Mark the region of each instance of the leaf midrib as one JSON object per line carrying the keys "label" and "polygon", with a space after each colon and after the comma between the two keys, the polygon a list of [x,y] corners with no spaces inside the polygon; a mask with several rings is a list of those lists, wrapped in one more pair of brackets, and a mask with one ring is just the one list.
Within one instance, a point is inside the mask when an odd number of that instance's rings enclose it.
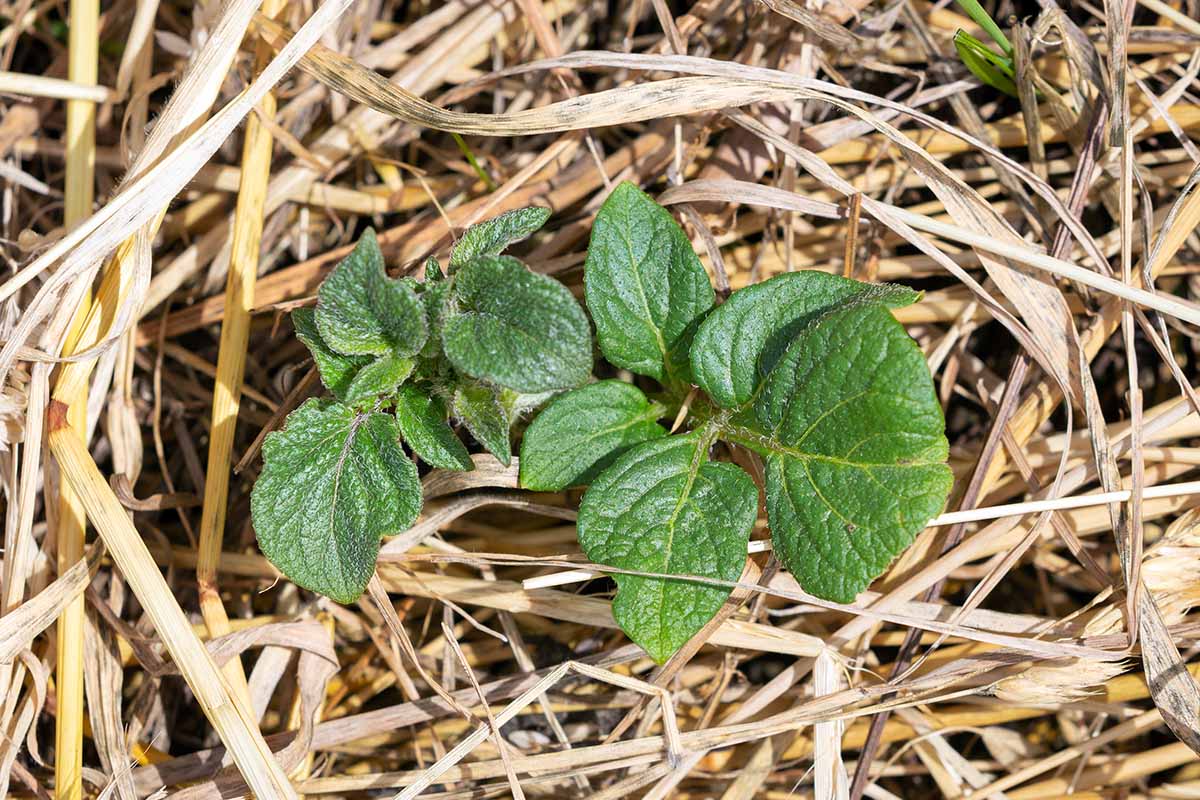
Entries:
{"label": "leaf midrib", "polygon": [[[669,353],[662,330],[656,321],[650,309],[639,265],[635,257],[632,239],[625,234],[623,230],[618,230],[617,234],[626,246],[630,264],[634,277],[639,299],[642,305],[642,309],[653,333],[662,358],[665,373],[668,378],[675,379],[674,373],[669,356]],[[667,270],[668,296],[670,292],[670,270],[669,265]]]}
{"label": "leaf midrib", "polygon": [[721,429],[722,438],[756,452],[789,457],[808,462],[814,461],[828,463],[846,467],[868,470],[880,468],[911,468],[944,465],[944,459],[914,460],[905,463],[891,462],[862,462],[820,453],[814,453],[785,445],[772,435],[747,427],[725,423]]}
{"label": "leaf midrib", "polygon": [[626,430],[638,424],[646,422],[656,422],[663,414],[664,408],[658,404],[653,404],[648,409],[633,417],[624,423],[597,430],[588,435],[580,441],[584,444],[589,443],[602,436]]}
{"label": "leaf midrib", "polygon": [[[335,543],[339,542],[335,529],[334,520],[339,501],[340,482],[344,466],[352,449],[358,431],[364,425],[368,414],[355,414],[334,467],[334,483],[331,498],[328,522],[328,528]],[[339,570],[342,574],[343,582],[346,578],[344,572],[339,566]],[[340,556],[338,560],[339,565],[342,563]]]}

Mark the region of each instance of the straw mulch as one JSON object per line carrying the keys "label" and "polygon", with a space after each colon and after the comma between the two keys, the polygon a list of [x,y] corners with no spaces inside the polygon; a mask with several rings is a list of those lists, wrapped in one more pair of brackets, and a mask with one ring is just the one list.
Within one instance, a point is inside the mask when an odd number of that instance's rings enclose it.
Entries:
{"label": "straw mulch", "polygon": [[[901,0],[502,1],[128,2],[0,0],[0,391],[0,477],[5,505],[0,601],[0,797],[562,797],[1200,797],[1200,698],[1194,604],[1200,596],[1200,486],[1188,482],[1200,459],[1200,398],[1196,396],[1200,198],[1200,5],[1194,0],[986,3],[1015,43],[1019,100],[980,84],[953,55],[956,28],[984,35],[950,3]],[[258,553],[247,510],[263,437],[320,385],[287,319],[368,224],[376,228],[395,275],[445,253],[465,225],[526,204],[551,207],[551,225],[518,250],[528,263],[578,289],[591,218],[611,185],[633,179],[675,210],[722,292],[792,269],[818,269],[923,288],[924,302],[895,312],[927,354],[945,409],[957,483],[948,510],[979,511],[955,525],[932,526],[854,606],[801,601],[767,550],[751,556],[739,590],[715,621],[665,666],[655,666],[613,624],[610,578],[570,579],[583,562],[572,524],[579,494],[535,495],[518,490],[515,471],[479,454],[475,473],[425,475],[427,505],[415,529],[385,544],[371,593],[345,608],[295,588]]]}

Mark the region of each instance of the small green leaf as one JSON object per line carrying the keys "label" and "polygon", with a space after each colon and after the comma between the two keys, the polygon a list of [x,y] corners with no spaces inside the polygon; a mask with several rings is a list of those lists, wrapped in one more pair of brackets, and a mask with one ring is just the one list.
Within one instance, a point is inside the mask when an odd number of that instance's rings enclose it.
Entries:
{"label": "small green leaf", "polygon": [[692,370],[696,384],[723,408],[735,408],[747,402],[761,381],[799,332],[817,316],[853,298],[878,301],[894,309],[917,301],[921,294],[906,287],[890,284],[867,284],[819,271],[812,270],[784,274],[739,290],[704,320],[697,333],[690,354]]}
{"label": "small green leaf", "polygon": [[444,280],[445,276],[440,264],[436,257],[430,256],[427,260],[425,266],[425,283],[430,284]]}
{"label": "small green leaf", "polygon": [[475,439],[507,467],[511,462],[511,444],[509,436],[510,423],[494,390],[488,387],[477,384],[464,383],[455,389],[451,404],[452,413],[465,425]]}
{"label": "small green leaf", "polygon": [[268,559],[296,584],[347,604],[359,598],[373,572],[382,536],[408,530],[420,511],[422,494],[416,468],[403,451],[394,418],[382,413],[361,413],[329,400],[310,399],[288,417],[285,429],[268,434],[263,446],[264,469],[253,489],[251,501],[252,518],[261,549]]}
{"label": "small green leaf", "polygon": [[404,439],[420,459],[434,467],[453,470],[468,471],[473,469],[474,465],[466,448],[448,424],[446,407],[442,401],[413,385],[404,385],[396,396],[396,417]]}
{"label": "small green leaf", "polygon": [[510,421],[510,425],[530,412],[544,405],[558,393],[552,391],[531,393],[518,392],[510,389],[501,389],[497,393],[498,399],[504,411],[506,418]]}
{"label": "small green leaf", "polygon": [[588,379],[592,364],[590,329],[584,311],[565,286],[548,277],[531,272],[517,260],[504,256],[482,256],[469,261],[454,278],[453,310],[447,308],[442,327],[443,350],[457,369],[470,376],[521,392],[538,392],[575,387]]}
{"label": "small green leaf", "polygon": [[952,483],[942,412],[921,350],[882,303],[853,302],[824,314],[800,331],[759,388],[752,409],[754,421],[749,430],[724,430],[726,437],[761,454],[765,460],[767,510],[776,555],[808,592],[831,601],[850,602],[911,542],[917,531],[942,510]]}
{"label": "small green leaf", "polygon": [[978,0],[955,0],[958,4],[976,24],[980,26],[1001,48],[1005,54],[1011,56],[1014,51],[1013,46],[1001,29],[992,18],[990,14],[979,4]]}
{"label": "small green leaf", "polygon": [[576,389],[557,398],[538,415],[523,434],[520,462],[520,483],[523,488],[540,491],[557,491],[571,486],[588,484],[620,454],[639,443],[664,436],[668,432],[656,422],[666,411],[661,404],[650,402],[637,387],[619,380],[606,380]]}
{"label": "small green leaf", "polygon": [[[596,563],[633,571],[706,577],[726,581],[737,581],[745,564],[748,538],[757,516],[758,492],[752,479],[736,465],[707,461],[711,439],[702,432],[651,440],[631,448],[600,474],[584,496],[578,516],[578,538],[585,553]],[[715,615],[731,592],[729,588],[689,581],[614,574],[619,590],[613,602],[613,614],[620,627],[658,663],[664,662]]]}
{"label": "small green leaf", "polygon": [[592,231],[585,267],[586,302],[595,322],[599,345],[607,360],[614,365],[670,383],[689,384],[688,349],[697,326],[716,301],[712,285],[687,236],[668,212],[632,183],[619,184],[599,210]]}
{"label": "small green leaf", "polygon": [[425,308],[429,335],[419,355],[426,358],[438,358],[442,353],[442,347],[441,334],[446,303],[452,289],[452,284],[444,280],[439,280],[431,283],[427,281],[424,285],[420,296]]}
{"label": "small green leaf", "polygon": [[392,280],[386,275],[382,255],[373,230],[368,229],[350,254],[337,264],[319,288],[316,321],[323,338],[334,350],[349,355],[414,355],[420,350],[428,334],[424,309],[411,284],[401,280]]}
{"label": "small green leaf", "polygon": [[542,228],[551,215],[551,209],[533,206],[510,211],[472,226],[465,231],[451,252],[449,263],[452,272],[476,257],[499,255],[510,245],[527,238]]}
{"label": "small green leaf", "polygon": [[415,364],[412,358],[389,354],[380,357],[360,369],[346,390],[345,403],[354,404],[392,393],[412,374]]}
{"label": "small green leaf", "polygon": [[337,398],[344,399],[355,376],[361,368],[370,362],[370,358],[363,356],[345,356],[331,349],[321,336],[315,320],[315,310],[311,308],[298,308],[292,311],[291,316],[297,337],[306,345],[312,355],[322,382]]}
{"label": "small green leaf", "polygon": [[955,35],[953,40],[960,58],[970,71],[985,84],[1013,97],[1019,96],[1014,80],[1014,69],[1010,60],[996,54],[979,40],[960,30]]}

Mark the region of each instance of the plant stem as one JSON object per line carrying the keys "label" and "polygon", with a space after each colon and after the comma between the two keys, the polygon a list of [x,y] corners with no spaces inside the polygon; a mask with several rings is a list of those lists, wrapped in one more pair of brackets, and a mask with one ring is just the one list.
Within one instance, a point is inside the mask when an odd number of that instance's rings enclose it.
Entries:
{"label": "plant stem", "polygon": [[[82,796],[82,757],[84,717],[84,626],[86,609],[84,597],[80,593],[64,608],[57,627],[57,646],[55,784],[55,800],[79,800]],[[90,216],[94,197],[95,135],[95,103],[90,100],[74,99],[66,102],[66,134],[67,146],[64,223],[68,229]],[[77,84],[96,84],[98,76],[98,0],[72,0],[69,13],[68,79]],[[59,573],[63,574],[83,557],[86,531],[86,518],[81,500],[68,482],[63,481],[59,489],[57,544]],[[87,426],[87,388],[85,383],[69,399],[68,424],[84,432]],[[63,352],[70,354],[78,345],[91,298],[89,293],[84,297],[72,321]]]}
{"label": "plant stem", "polygon": [[[198,543],[197,580],[201,613],[210,634],[214,638],[230,632],[229,621],[217,588],[217,573],[224,536],[232,451],[240,404],[253,298],[260,252],[267,187],[274,136],[261,120],[274,118],[276,107],[274,95],[268,92],[260,102],[261,119],[258,114],[247,115],[243,148],[241,178],[233,227],[231,257],[225,294],[226,312],[222,327],[213,394],[212,421],[201,526]],[[249,704],[249,692],[241,658],[233,657],[222,669],[232,688]],[[270,58],[270,47],[260,40],[256,54],[256,66],[260,70]],[[279,0],[267,0],[262,10],[268,17],[277,14],[285,4]]]}
{"label": "plant stem", "polygon": [[497,187],[495,183],[489,175],[478,162],[473,152],[460,134],[451,132],[451,134],[458,147],[479,178],[483,181],[488,191],[495,191]]}

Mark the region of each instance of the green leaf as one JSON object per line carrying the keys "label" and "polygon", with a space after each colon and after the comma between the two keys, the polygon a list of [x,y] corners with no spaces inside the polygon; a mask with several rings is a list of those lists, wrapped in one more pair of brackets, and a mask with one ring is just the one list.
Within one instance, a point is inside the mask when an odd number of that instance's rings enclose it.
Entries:
{"label": "green leaf", "polygon": [[922,352],[883,304],[854,302],[823,315],[801,330],[758,390],[752,410],[755,423],[747,430],[725,430],[726,437],[760,453],[765,460],[767,509],[776,554],[807,592],[832,601],[851,602],[943,507],[952,483],[942,412]]}
{"label": "green leaf", "polygon": [[521,446],[520,483],[526,490],[557,491],[570,486],[588,484],[619,455],[634,445],[664,436],[668,432],[656,422],[666,412],[662,404],[650,402],[638,387],[618,380],[606,380],[576,389],[557,398],[539,414],[525,431]]}
{"label": "green leaf", "polygon": [[264,469],[253,489],[251,501],[252,518],[262,553],[294,583],[345,604],[360,597],[374,570],[381,537],[409,529],[420,511],[422,494],[416,468],[403,452],[394,418],[382,413],[358,413],[343,405],[327,400],[310,399],[288,417],[285,429],[268,434],[263,446]]}
{"label": "green leaf", "polygon": [[413,355],[420,350],[427,336],[427,325],[422,304],[409,282],[389,279],[384,269],[383,258],[373,230],[368,229],[350,254],[337,264],[319,288],[316,321],[323,338],[334,350],[349,355],[385,355],[391,353],[401,356]]}
{"label": "green leaf", "polygon": [[1014,51],[1013,46],[1001,29],[992,18],[990,14],[981,6],[977,0],[955,0],[958,4],[971,19],[978,25],[1001,47],[1005,54],[1011,56]]}
{"label": "green leaf", "polygon": [[505,417],[510,421],[510,425],[530,412],[544,405],[558,393],[551,391],[547,392],[525,393],[519,392],[509,389],[500,389],[497,393],[498,399],[504,411]]}
{"label": "green leaf", "polygon": [[575,387],[588,379],[592,365],[591,333],[584,311],[565,286],[546,276],[535,274],[514,258],[503,256],[480,256],[468,262],[454,277],[453,303],[458,309],[447,308],[442,329],[443,350],[456,368],[467,375],[522,392],[538,392]]}
{"label": "green leaf", "polygon": [[445,276],[441,266],[436,257],[430,256],[427,260],[425,266],[425,284],[432,284],[443,280]]}
{"label": "green leaf", "polygon": [[853,298],[878,301],[892,308],[908,305],[920,299],[920,293],[899,285],[863,283],[819,271],[801,271],[781,275],[739,290],[704,320],[697,333],[690,354],[694,380],[719,406],[735,409],[748,401],[762,380],[798,333],[817,316]]}
{"label": "green leaf", "polygon": [[998,55],[977,39],[960,30],[955,35],[953,40],[960,58],[969,70],[985,84],[1013,97],[1019,96],[1014,80],[1014,70],[1011,60]]}
{"label": "green leaf", "polygon": [[488,192],[496,191],[497,186],[485,169],[480,165],[473,152],[467,144],[461,134],[452,131],[451,135],[460,150],[477,176],[484,184]]}
{"label": "green leaf", "polygon": [[472,226],[465,231],[451,252],[449,263],[452,272],[477,257],[498,255],[512,244],[527,238],[542,228],[551,215],[551,209],[533,206],[510,211]]}
{"label": "green leaf", "polygon": [[413,385],[402,386],[396,397],[395,415],[404,439],[421,460],[434,467],[453,470],[468,471],[473,469],[474,465],[466,448],[448,424],[446,407],[442,401]]}
{"label": "green leaf", "polygon": [[392,393],[412,374],[415,364],[412,358],[389,354],[378,358],[358,371],[346,391],[345,402],[354,404]]}
{"label": "green leaf", "polygon": [[[736,465],[707,461],[711,436],[700,432],[649,441],[630,449],[600,474],[584,496],[578,516],[578,538],[585,553],[596,563],[639,572],[698,576],[736,582],[745,564],[748,538],[757,516],[758,492],[751,478]],[[618,591],[613,603],[614,617],[623,630],[657,662],[664,662],[715,615],[730,593],[729,588],[688,581],[615,574]]]}
{"label": "green leaf", "polygon": [[330,348],[321,335],[315,320],[315,310],[311,308],[298,308],[292,311],[291,316],[297,337],[306,345],[312,355],[322,382],[337,398],[344,399],[355,376],[361,368],[370,362],[370,357],[342,355]]}
{"label": "green leaf", "polygon": [[510,423],[494,390],[488,387],[476,384],[464,383],[455,389],[451,403],[451,411],[467,428],[475,439],[507,467],[511,462],[511,444],[509,436]]}
{"label": "green leaf", "polygon": [[595,322],[599,345],[607,360],[614,365],[670,383],[689,384],[688,349],[697,326],[716,300],[712,286],[685,233],[666,210],[630,182],[619,184],[599,210],[592,231],[585,267],[586,302]]}
{"label": "green leaf", "polygon": [[423,358],[438,358],[442,353],[442,347],[441,334],[443,323],[444,310],[452,289],[452,284],[444,280],[438,280],[431,283],[427,281],[424,285],[420,296],[424,306],[429,330],[429,335],[420,353]]}

